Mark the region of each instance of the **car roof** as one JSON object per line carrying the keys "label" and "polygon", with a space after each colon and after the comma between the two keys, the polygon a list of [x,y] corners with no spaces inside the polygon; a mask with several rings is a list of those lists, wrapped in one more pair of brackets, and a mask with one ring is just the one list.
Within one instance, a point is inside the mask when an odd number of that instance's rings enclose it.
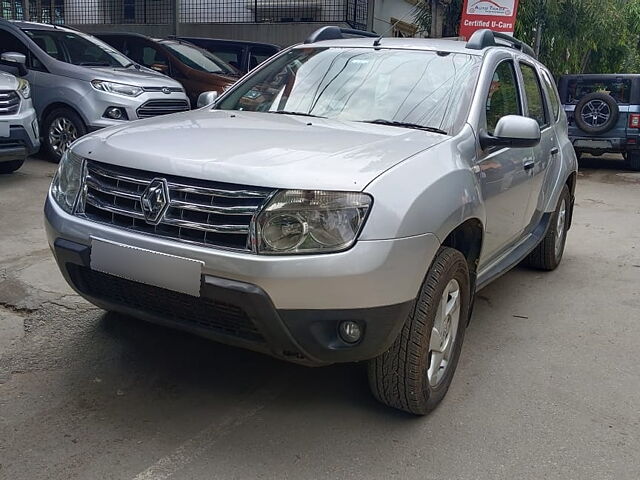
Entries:
{"label": "car roof", "polygon": [[274,48],[279,50],[282,48],[277,45],[263,42],[247,41],[243,40],[223,39],[205,37],[185,36],[178,36],[177,39],[182,39],[188,41],[193,40],[197,40],[208,41],[218,43],[222,45],[238,45],[261,46]]}
{"label": "car roof", "polygon": [[405,49],[435,51],[441,51],[455,53],[463,53],[475,56],[481,56],[485,53],[481,50],[475,50],[466,48],[467,42],[456,39],[442,39],[408,38],[382,37],[378,45],[374,46],[374,42],[376,39],[368,37],[355,37],[351,38],[328,40],[324,40],[312,43],[305,43],[302,47],[326,47],[359,48],[374,47],[380,49]]}
{"label": "car roof", "polygon": [[11,25],[20,29],[42,30],[51,31],[59,31],[76,32],[76,30],[71,28],[66,27],[59,25],[50,24],[34,22],[13,20],[4,20]]}

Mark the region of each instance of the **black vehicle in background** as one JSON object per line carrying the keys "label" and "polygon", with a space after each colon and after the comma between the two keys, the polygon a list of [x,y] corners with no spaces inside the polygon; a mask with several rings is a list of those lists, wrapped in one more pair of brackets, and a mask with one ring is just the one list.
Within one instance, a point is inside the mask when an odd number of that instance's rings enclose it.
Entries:
{"label": "black vehicle in background", "polygon": [[600,156],[604,153],[621,153],[632,169],[640,171],[640,74],[586,74],[584,75],[566,75],[559,78],[559,92],[569,123],[569,135],[578,156],[584,153]]}
{"label": "black vehicle in background", "polygon": [[217,39],[194,37],[179,37],[180,40],[187,41],[206,50],[235,67],[243,73],[246,73],[270,57],[280,51],[280,47],[272,44],[255,42]]}

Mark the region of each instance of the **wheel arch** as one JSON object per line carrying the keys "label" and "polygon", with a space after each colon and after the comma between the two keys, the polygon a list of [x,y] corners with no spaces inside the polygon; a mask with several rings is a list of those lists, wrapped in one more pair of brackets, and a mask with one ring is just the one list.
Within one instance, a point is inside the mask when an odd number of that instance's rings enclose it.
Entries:
{"label": "wheel arch", "polygon": [[40,122],[42,127],[44,127],[44,122],[48,115],[53,111],[57,109],[62,108],[68,109],[74,112],[83,122],[86,128],[88,124],[87,119],[83,116],[82,112],[68,103],[60,101],[56,101],[49,104],[44,108],[40,117]]}
{"label": "wheel arch", "polygon": [[461,252],[467,260],[470,273],[474,282],[483,242],[484,238],[484,226],[480,218],[472,217],[463,222],[450,231],[442,241],[442,245],[453,248]]}

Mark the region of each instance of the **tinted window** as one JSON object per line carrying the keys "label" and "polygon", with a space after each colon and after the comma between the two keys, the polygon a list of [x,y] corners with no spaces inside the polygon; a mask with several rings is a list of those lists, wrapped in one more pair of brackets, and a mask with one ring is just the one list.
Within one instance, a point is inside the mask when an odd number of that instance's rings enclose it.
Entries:
{"label": "tinted window", "polygon": [[250,50],[249,69],[253,69],[261,63],[263,62],[273,55],[271,50],[259,47],[252,47]]}
{"label": "tinted window", "polygon": [[[0,30],[0,53],[11,52],[16,52],[24,54],[27,58],[29,68],[36,70],[44,70],[44,67],[37,57],[29,52],[25,44],[12,34],[6,31]],[[11,69],[13,67],[8,67],[7,70]]]}
{"label": "tinted window", "polygon": [[492,134],[494,131],[499,119],[507,115],[520,115],[521,112],[518,89],[514,65],[512,61],[503,61],[497,68],[493,76],[486,104],[486,115],[487,131]]}
{"label": "tinted window", "polygon": [[551,104],[554,121],[557,121],[559,117],[560,103],[555,85],[550,74],[549,75],[546,71],[542,71],[542,77],[549,100]]}
{"label": "tinted window", "polygon": [[126,47],[125,51],[128,57],[142,65],[165,74],[169,74],[169,60],[161,51],[152,44],[140,39],[131,38],[126,40]]}
{"label": "tinted window", "polygon": [[219,108],[227,110],[247,110],[263,112],[290,111],[349,121],[372,121],[403,122],[450,131],[454,128],[462,110],[469,108],[464,99],[475,84],[480,58],[464,54],[439,55],[435,52],[402,50],[379,50],[352,48],[296,48],[270,62],[251,76],[222,101]]}
{"label": "tinted window", "polygon": [[78,32],[69,32],[61,30],[54,31],[40,30],[24,30],[27,35],[42,49],[53,58],[76,65],[85,66],[108,66],[121,67],[130,63],[128,59],[106,44],[91,36]]}
{"label": "tinted window", "polygon": [[234,75],[238,73],[236,69],[207,51],[190,45],[176,42],[163,42],[163,45],[168,49],[184,64],[196,70],[211,73]]}
{"label": "tinted window", "polygon": [[615,79],[602,79],[592,80],[580,79],[574,79],[568,81],[567,90],[567,103],[572,104],[576,104],[587,94],[599,92],[606,93],[613,97],[617,103],[629,103],[631,90],[631,80]]}
{"label": "tinted window", "polygon": [[233,47],[229,46],[217,46],[213,45],[211,48],[207,48],[211,53],[225,62],[231,65],[236,68],[241,68],[242,52],[242,48]]}
{"label": "tinted window", "polygon": [[541,86],[535,68],[527,64],[521,64],[521,69],[523,76],[524,85],[528,109],[528,116],[533,119],[536,120],[541,127],[548,124],[544,104]]}

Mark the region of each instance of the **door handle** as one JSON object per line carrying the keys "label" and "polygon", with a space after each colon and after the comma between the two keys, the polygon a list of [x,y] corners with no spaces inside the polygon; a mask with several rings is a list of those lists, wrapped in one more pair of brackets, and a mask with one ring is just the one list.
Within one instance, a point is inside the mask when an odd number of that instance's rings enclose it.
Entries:
{"label": "door handle", "polygon": [[550,152],[552,156],[554,156],[558,154],[559,152],[559,148],[557,147],[553,147]]}
{"label": "door handle", "polygon": [[523,165],[524,169],[524,170],[528,170],[533,169],[535,165],[535,161],[532,159],[529,159],[525,160]]}

